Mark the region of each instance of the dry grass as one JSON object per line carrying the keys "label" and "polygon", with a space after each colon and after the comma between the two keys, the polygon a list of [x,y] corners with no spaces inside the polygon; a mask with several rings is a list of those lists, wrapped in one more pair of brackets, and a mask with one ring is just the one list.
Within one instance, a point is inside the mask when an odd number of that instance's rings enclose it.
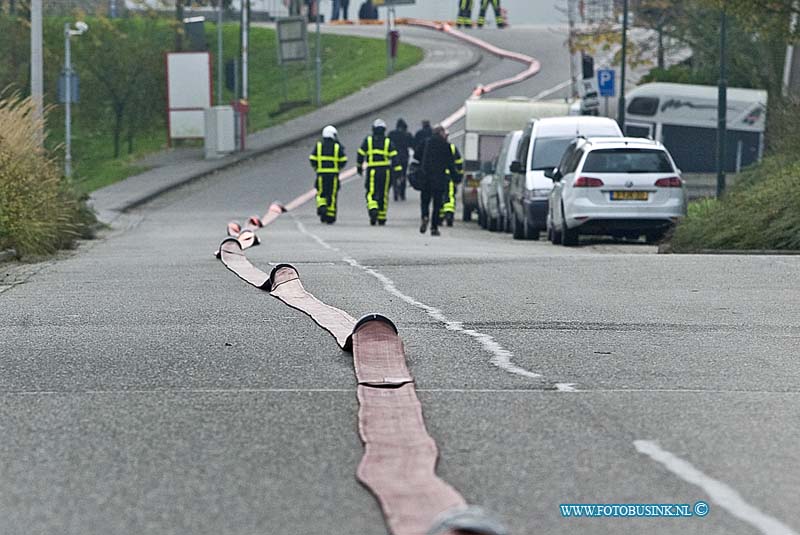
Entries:
{"label": "dry grass", "polygon": [[33,257],[54,253],[57,249],[71,246],[76,238],[87,236],[95,219],[71,186],[62,178],[58,165],[43,149],[38,134],[44,131],[44,118],[35,118],[33,101],[13,95],[0,95],[0,249],[14,248],[20,258]]}

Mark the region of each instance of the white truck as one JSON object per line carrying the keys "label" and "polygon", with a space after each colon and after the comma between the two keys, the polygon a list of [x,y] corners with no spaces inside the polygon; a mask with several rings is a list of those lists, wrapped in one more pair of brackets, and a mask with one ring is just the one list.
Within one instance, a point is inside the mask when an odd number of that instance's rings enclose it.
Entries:
{"label": "white truck", "polygon": [[[627,136],[650,138],[661,142],[668,149],[679,168],[684,172],[710,173],[716,171],[717,133],[717,87],[685,84],[663,83],[650,83],[639,86],[628,93],[624,131]],[[733,172],[761,159],[763,152],[767,102],[767,92],[763,90],[727,88],[727,156],[725,164],[726,171]]]}
{"label": "white truck", "polygon": [[462,154],[464,161],[464,169],[465,175],[462,190],[462,212],[464,221],[470,221],[473,211],[478,210],[478,191],[484,170],[489,168],[501,149],[506,134],[511,131],[524,129],[530,120],[536,118],[576,115],[580,114],[580,106],[561,100],[536,100],[525,97],[511,97],[504,99],[494,99],[490,98],[470,99],[466,101],[465,129]]}

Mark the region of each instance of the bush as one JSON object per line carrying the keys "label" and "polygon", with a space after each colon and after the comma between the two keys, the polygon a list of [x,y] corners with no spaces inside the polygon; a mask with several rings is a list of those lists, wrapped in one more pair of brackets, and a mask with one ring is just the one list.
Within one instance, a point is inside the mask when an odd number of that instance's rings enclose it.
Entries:
{"label": "bush", "polygon": [[673,252],[694,252],[707,249],[753,250],[757,249],[800,250],[800,159],[795,154],[789,155],[772,155],[741,173],[734,188],[719,201],[713,199],[697,201],[690,204],[687,216],[676,228],[671,243]]}
{"label": "bush", "polygon": [[13,96],[0,100],[0,249],[14,248],[21,258],[54,253],[57,249],[70,246],[78,237],[88,237],[94,217],[69,184],[62,179],[59,169],[38,142],[39,132],[43,131],[44,120],[35,118],[32,100]]}

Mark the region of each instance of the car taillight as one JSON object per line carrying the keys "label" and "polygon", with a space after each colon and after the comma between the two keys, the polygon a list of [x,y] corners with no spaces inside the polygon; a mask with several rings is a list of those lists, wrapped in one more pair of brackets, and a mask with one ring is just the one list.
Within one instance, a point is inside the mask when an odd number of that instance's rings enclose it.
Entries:
{"label": "car taillight", "polygon": [[656,180],[655,185],[657,187],[682,187],[683,183],[679,177],[670,177],[666,178],[663,178]]}
{"label": "car taillight", "polygon": [[604,185],[604,183],[601,179],[589,177],[584,177],[582,176],[575,180],[572,187],[600,187]]}

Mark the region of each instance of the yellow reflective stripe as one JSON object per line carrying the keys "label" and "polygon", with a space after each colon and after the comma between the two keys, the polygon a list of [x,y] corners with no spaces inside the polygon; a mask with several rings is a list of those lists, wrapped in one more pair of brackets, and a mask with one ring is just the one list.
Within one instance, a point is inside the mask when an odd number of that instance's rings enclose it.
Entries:
{"label": "yellow reflective stripe", "polygon": [[378,203],[374,200],[375,186],[375,171],[376,170],[372,169],[368,172],[370,173],[369,186],[367,194],[367,204],[368,210],[374,209],[378,209]]}
{"label": "yellow reflective stripe", "polygon": [[327,215],[330,216],[335,217],[336,213],[337,194],[338,188],[338,178],[334,177],[332,192],[330,200],[328,204]]}
{"label": "yellow reflective stripe", "polygon": [[[316,156],[311,156],[312,160],[316,161],[318,172],[339,172],[340,168],[339,164],[342,160],[338,156],[340,148],[339,142],[334,144],[334,156],[326,156],[322,154],[322,142],[317,142],[317,152]],[[327,163],[331,164],[333,165],[324,165]],[[343,161],[347,161],[345,157]]]}
{"label": "yellow reflective stripe", "polygon": [[323,185],[322,181],[323,179],[321,175],[318,175],[317,180],[317,195],[316,197],[317,207],[322,206],[326,204],[324,197],[322,195],[323,189]]}
{"label": "yellow reflective stripe", "polygon": [[367,165],[372,167],[387,166],[391,164],[390,157],[396,155],[396,151],[389,152],[389,146],[390,142],[389,138],[385,138],[383,150],[374,148],[372,135],[367,137]]}

